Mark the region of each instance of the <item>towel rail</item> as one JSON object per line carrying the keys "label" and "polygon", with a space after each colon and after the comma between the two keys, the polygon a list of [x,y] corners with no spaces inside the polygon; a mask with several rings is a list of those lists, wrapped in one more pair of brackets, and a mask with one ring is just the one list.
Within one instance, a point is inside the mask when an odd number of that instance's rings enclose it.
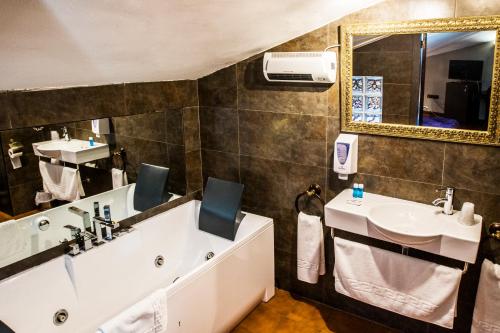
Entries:
{"label": "towel rail", "polygon": [[[62,162],[62,165],[65,167],[67,167],[66,163],[69,163],[75,165],[75,167],[74,168],[79,171],[80,170],[79,165],[79,164],[67,162],[62,160],[58,160],[58,162]],[[42,161],[50,163],[51,162],[51,158],[43,156],[38,156],[39,161]]]}
{"label": "towel rail", "polygon": [[297,195],[296,199],[295,200],[295,208],[297,213],[300,213],[299,204],[299,199],[303,196],[305,195],[310,198],[315,198],[319,200],[321,202],[323,211],[321,216],[320,217],[321,221],[324,222],[324,211],[325,201],[321,198],[320,193],[321,195],[321,187],[317,184],[313,184],[309,185],[308,189],[301,193]]}
{"label": "towel rail", "polygon": [[[409,246],[401,245],[401,254],[406,255],[404,256],[409,256],[409,251],[411,247]],[[466,274],[468,270],[469,264],[470,263],[464,262],[464,265],[462,271],[462,275]]]}
{"label": "towel rail", "polygon": [[[401,254],[406,256],[410,256],[409,253],[409,251],[410,247],[402,245],[401,246]],[[468,262],[464,262],[464,265],[462,269],[462,275],[464,275],[468,272],[469,264]],[[332,239],[334,239],[334,235],[333,228],[331,228],[331,233]],[[371,244],[370,246],[372,246]]]}
{"label": "towel rail", "polygon": [[124,172],[126,172],[127,164],[127,155],[125,150],[122,146],[119,151],[113,153],[112,162],[114,168],[120,169]]}

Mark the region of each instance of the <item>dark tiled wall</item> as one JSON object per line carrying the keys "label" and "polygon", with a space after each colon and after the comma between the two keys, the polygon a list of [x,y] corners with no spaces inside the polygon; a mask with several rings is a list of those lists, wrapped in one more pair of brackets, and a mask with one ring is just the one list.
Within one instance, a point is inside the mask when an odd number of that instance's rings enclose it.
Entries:
{"label": "dark tiled wall", "polygon": [[408,124],[416,125],[416,118],[418,103],[420,68],[420,34],[406,34],[404,35],[396,35],[385,38],[354,50],[353,61],[353,75],[372,76],[383,76],[383,123]]}
{"label": "dark tiled wall", "polygon": [[[326,229],[327,273],[316,286],[296,280],[296,214],[293,207],[295,196],[312,183],[319,183],[324,190],[323,197],[328,201],[355,181],[364,183],[367,191],[427,203],[436,198],[435,189],[443,184],[457,187],[455,205],[459,208],[464,201],[474,201],[478,213],[484,216],[485,223],[500,220],[500,148],[378,136],[359,135],[359,161],[358,174],[346,182],[340,181],[331,169],[333,143],[340,131],[339,81],[330,87],[266,82],[262,74],[262,54],[199,79],[200,123],[203,177],[212,176],[245,183],[243,205],[245,210],[275,218],[275,251],[277,283],[280,287],[405,331],[420,332],[448,331],[435,326],[407,318],[352,300],[335,292],[332,274],[334,261],[332,241]],[[493,6],[493,1],[410,1],[390,0],[356,13],[277,47],[272,51],[317,51],[338,42],[338,27],[342,24],[375,21],[408,20],[424,17],[446,17],[500,13],[500,5]],[[455,332],[469,332],[479,271],[480,266],[476,263],[462,279]],[[342,236],[370,242],[365,238],[343,233]],[[412,254],[429,258],[424,254],[413,250]],[[442,262],[442,258],[431,256],[431,260]],[[378,246],[397,248],[384,243]],[[447,263],[459,266],[458,262]]]}
{"label": "dark tiled wall", "polygon": [[[60,130],[62,126],[67,126],[72,137],[85,140],[92,136],[98,141],[109,143],[111,152],[117,151],[122,147],[126,148],[129,164],[127,169],[129,178],[134,182],[138,166],[143,162],[171,167],[170,182],[172,192],[183,194],[201,189],[201,157],[199,139],[197,81],[175,81],[125,84],[39,91],[0,92],[0,107],[4,128],[1,132],[5,163],[14,215],[34,209],[34,193],[42,187],[38,169],[38,158],[33,154],[31,143],[50,139],[50,130]],[[99,161],[97,169],[82,167],[82,179],[90,179],[88,183],[83,182],[87,195],[92,195],[112,188],[109,171],[112,166],[111,161]],[[24,144],[23,168],[13,170],[7,154],[8,144],[10,137]],[[91,131],[90,119],[101,118],[111,118],[111,134],[97,138]],[[42,131],[34,131],[33,126],[39,127],[44,126]]]}

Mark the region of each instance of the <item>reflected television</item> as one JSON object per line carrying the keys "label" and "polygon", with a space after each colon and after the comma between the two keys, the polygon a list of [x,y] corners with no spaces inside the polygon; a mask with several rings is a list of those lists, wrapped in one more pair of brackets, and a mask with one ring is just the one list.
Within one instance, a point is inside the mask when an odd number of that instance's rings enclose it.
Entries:
{"label": "reflected television", "polygon": [[449,65],[449,70],[448,77],[449,79],[469,81],[481,81],[482,77],[483,61],[469,60],[450,60]]}

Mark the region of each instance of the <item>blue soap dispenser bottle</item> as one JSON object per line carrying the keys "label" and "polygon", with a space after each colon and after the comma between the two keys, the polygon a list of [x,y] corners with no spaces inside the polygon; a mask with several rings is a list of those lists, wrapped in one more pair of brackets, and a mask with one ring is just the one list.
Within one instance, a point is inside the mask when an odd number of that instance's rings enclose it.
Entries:
{"label": "blue soap dispenser bottle", "polygon": [[354,183],[353,188],[353,198],[358,198],[359,196],[359,185],[358,183]]}

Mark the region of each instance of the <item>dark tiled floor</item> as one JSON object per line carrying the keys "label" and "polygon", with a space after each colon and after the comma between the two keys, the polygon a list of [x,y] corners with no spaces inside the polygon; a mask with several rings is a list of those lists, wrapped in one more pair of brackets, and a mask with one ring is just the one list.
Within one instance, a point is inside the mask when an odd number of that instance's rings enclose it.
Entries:
{"label": "dark tiled floor", "polygon": [[294,297],[284,290],[276,289],[276,295],[267,303],[262,303],[249,314],[232,332],[235,333],[263,333],[270,332],[274,333],[285,332],[316,333],[331,332],[339,333],[356,332],[384,333],[396,331],[378,324],[312,301]]}

